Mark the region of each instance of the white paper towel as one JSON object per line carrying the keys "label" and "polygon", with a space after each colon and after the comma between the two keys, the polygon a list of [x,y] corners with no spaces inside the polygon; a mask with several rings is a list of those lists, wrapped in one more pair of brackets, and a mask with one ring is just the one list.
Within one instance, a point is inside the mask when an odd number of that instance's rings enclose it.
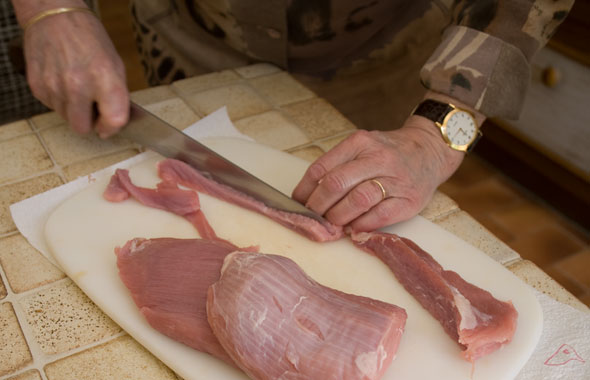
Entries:
{"label": "white paper towel", "polygon": [[535,292],[543,311],[543,332],[536,348],[529,360],[518,375],[516,380],[590,380],[590,313],[580,311],[567,305],[563,304],[540,292]]}
{"label": "white paper towel", "polygon": [[[111,176],[117,168],[128,168],[154,155],[151,151],[140,154],[111,166],[48,191],[11,205],[10,209],[13,220],[20,233],[27,239],[29,243],[43,254],[49,260],[58,267],[45,242],[44,233],[44,227],[48,218],[56,207],[64,201],[90,184],[95,180],[104,176]],[[225,106],[183,130],[188,135],[198,140],[209,137],[231,137],[247,139],[252,141],[252,139],[237,130],[228,116]]]}
{"label": "white paper towel", "polygon": [[[544,320],[543,333],[539,343],[531,358],[517,377],[518,380],[547,380],[551,379],[586,380],[590,379],[590,313],[585,313],[560,303],[541,293],[536,293],[543,310]],[[146,152],[102,170],[59,187],[12,205],[10,208],[14,222],[22,235],[45,256],[54,263],[56,263],[46,246],[44,238],[44,227],[47,219],[59,204],[88,185],[96,178],[106,175],[110,176],[116,168],[127,168],[149,157],[153,152]],[[197,139],[209,137],[234,137],[252,140],[238,131],[232,123],[227,114],[226,109],[222,108],[184,130],[189,135]]]}

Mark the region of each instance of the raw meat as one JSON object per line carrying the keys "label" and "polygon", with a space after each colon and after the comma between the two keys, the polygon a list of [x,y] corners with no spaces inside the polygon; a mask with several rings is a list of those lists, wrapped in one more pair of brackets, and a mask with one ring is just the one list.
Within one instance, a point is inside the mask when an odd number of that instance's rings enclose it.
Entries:
{"label": "raw meat", "polygon": [[226,257],[220,280],[211,286],[208,293],[207,306],[208,319],[212,330],[235,363],[252,378],[258,380],[274,379],[371,380],[381,378],[395,356],[405,326],[406,311],[396,306],[364,297],[348,294],[322,286],[306,275],[295,262],[283,256],[235,252]]}
{"label": "raw meat", "polygon": [[218,183],[213,180],[206,177],[201,173],[184,162],[172,159],[167,159],[158,163],[158,171],[159,175],[163,180],[179,184],[207,194],[228,202],[259,213],[264,215],[272,219],[286,227],[299,233],[314,241],[329,241],[336,240],[344,236],[342,227],[334,225],[328,222],[321,223],[314,219],[298,214],[282,211],[268,207],[263,203],[228,186]]}
{"label": "raw meat", "polygon": [[441,323],[446,332],[464,348],[463,356],[471,362],[496,350],[511,340],[515,332],[518,314],[511,302],[504,302],[496,299],[488,292],[463,280],[456,272],[446,270],[427,253],[412,241],[392,234],[374,232],[353,234],[352,239],[357,246],[375,255],[387,264],[404,287],[435,318]]}
{"label": "raw meat", "polygon": [[125,200],[131,195],[138,201],[147,206],[168,211],[183,217],[193,224],[202,238],[208,239],[223,240],[217,237],[213,229],[209,224],[201,210],[198,195],[195,191],[179,189],[176,183],[165,181],[159,183],[156,189],[146,188],[135,186],[130,179],[128,170],[122,169],[117,169],[105,191],[102,196],[107,200],[113,202],[119,202]]}
{"label": "raw meat", "polygon": [[117,262],[120,278],[129,290],[134,301],[151,326],[158,331],[197,350],[206,352],[233,365],[232,361],[221,346],[208,324],[206,310],[207,288],[219,279],[221,269],[225,256],[238,248],[230,244],[214,240],[158,238],[160,239],[134,239],[128,242],[121,248],[116,248]]}

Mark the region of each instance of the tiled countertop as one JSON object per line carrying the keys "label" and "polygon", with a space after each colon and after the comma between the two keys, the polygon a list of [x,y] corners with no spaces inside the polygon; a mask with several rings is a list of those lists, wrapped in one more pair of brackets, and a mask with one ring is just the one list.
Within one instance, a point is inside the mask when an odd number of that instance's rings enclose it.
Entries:
{"label": "tiled countertop", "polygon": [[[137,154],[139,150],[131,143],[118,137],[103,141],[94,136],[81,137],[73,133],[62,119],[54,113],[47,113],[0,127],[0,380],[68,380],[115,378],[158,379],[177,379],[176,375],[123,331],[86,297],[75,284],[31,246],[18,232],[8,209],[11,204],[61,185]],[[289,75],[273,66],[261,64],[201,76],[133,93],[131,98],[177,128],[183,129],[226,104],[230,117],[239,130],[259,142],[312,161],[354,131],[355,127],[329,104],[298,83]],[[532,263],[521,259],[518,254],[496,238],[442,193],[437,192],[428,207],[420,214],[475,246],[505,266],[530,285],[560,301],[586,311],[585,306]]]}

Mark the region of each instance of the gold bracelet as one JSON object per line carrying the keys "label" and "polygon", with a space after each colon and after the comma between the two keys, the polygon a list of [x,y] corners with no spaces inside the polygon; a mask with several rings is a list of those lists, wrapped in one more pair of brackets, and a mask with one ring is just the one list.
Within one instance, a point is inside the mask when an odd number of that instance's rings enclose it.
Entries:
{"label": "gold bracelet", "polygon": [[24,25],[23,30],[24,35],[30,27],[34,24],[43,19],[49,16],[65,13],[72,12],[84,12],[89,13],[95,16],[97,15],[89,8],[75,7],[63,7],[51,9],[41,12],[33,17]]}

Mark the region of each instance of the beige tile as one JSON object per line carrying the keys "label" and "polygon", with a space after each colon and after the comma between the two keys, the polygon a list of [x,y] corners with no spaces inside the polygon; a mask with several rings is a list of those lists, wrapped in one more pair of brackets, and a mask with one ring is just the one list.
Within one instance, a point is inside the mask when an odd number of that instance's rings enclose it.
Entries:
{"label": "beige tile", "polygon": [[437,218],[458,210],[458,204],[449,197],[443,193],[437,190],[430,201],[426,206],[420,213],[420,215],[431,221]]}
{"label": "beige tile", "polygon": [[9,209],[9,205],[28,198],[32,196],[46,191],[63,184],[62,180],[55,174],[47,174],[24,181],[0,187],[0,234],[3,234],[14,231],[16,228],[12,220]]}
{"label": "beige tile", "polygon": [[65,274],[58,269],[52,264],[33,247],[27,241],[22,235],[18,234],[6,238],[0,239],[0,263],[4,269],[8,281],[11,288],[15,293],[19,293],[65,278]]}
{"label": "beige tile", "polygon": [[178,95],[167,85],[163,85],[161,86],[151,87],[149,88],[133,92],[130,95],[131,100],[140,105],[145,106],[178,97]]}
{"label": "beige tile", "polygon": [[1,300],[7,296],[7,290],[5,286],[1,277],[0,278],[0,300]]}
{"label": "beige tile", "polygon": [[267,111],[272,107],[261,98],[248,86],[241,84],[226,86],[190,95],[186,99],[197,112],[201,115],[207,115],[226,105],[230,119],[235,120]]}
{"label": "beige tile", "polygon": [[63,170],[67,180],[71,181],[81,176],[85,176],[134,156],[139,153],[137,149],[129,149],[123,151],[91,159],[73,164],[65,167]]}
{"label": "beige tile", "polygon": [[22,178],[28,177],[36,173],[44,171],[54,166],[49,156],[41,144],[36,135],[32,133],[0,142],[0,184]]}
{"label": "beige tile", "polygon": [[69,127],[65,125],[42,130],[40,133],[48,148],[59,165],[66,165],[71,163],[80,161],[131,146],[131,142],[118,136],[115,136],[106,140],[101,139],[95,134],[79,135],[72,131]]}
{"label": "beige tile", "polygon": [[565,273],[558,269],[557,269],[555,265],[551,265],[546,267],[541,268],[546,274],[556,281],[573,295],[576,297],[580,297],[585,293],[585,289],[574,279],[571,278],[568,273]]}
{"label": "beige tile", "polygon": [[314,161],[324,154],[324,151],[319,147],[315,145],[311,145],[303,148],[298,148],[293,150],[288,153],[290,153],[305,160],[310,162],[310,163]]}
{"label": "beige tile", "polygon": [[281,72],[275,74],[256,78],[250,80],[250,84],[258,91],[269,101],[275,105],[284,105],[309,99],[315,97],[315,94],[310,90],[305,87],[286,72]]}
{"label": "beige tile", "polygon": [[276,73],[281,71],[281,69],[271,64],[265,63],[261,63],[238,68],[234,70],[241,76],[245,78],[253,78],[262,76]]}
{"label": "beige tile", "polygon": [[463,211],[459,211],[447,215],[433,221],[438,225],[479,249],[486,254],[498,262],[503,264],[518,259],[519,255],[504,243],[498,239],[468,214]]}
{"label": "beige tile", "polygon": [[289,105],[283,107],[284,111],[294,120],[297,125],[301,127],[311,140],[316,140],[345,131],[355,129],[355,126],[326,101],[318,98],[314,98],[303,102]]}
{"label": "beige tile", "polygon": [[474,218],[495,236],[509,246],[520,232],[521,231],[515,230],[510,230],[497,223],[495,220],[490,217],[489,213],[481,214],[472,215]]}
{"label": "beige tile", "polygon": [[576,236],[558,223],[543,225],[538,229],[531,233],[517,235],[509,244],[514,249],[525,259],[531,260],[536,264],[542,267],[555,263],[569,255],[581,250],[585,244]]}
{"label": "beige tile", "polygon": [[583,311],[589,311],[587,307],[575,297],[533,263],[527,260],[520,260],[507,267],[511,271],[525,282],[541,292],[553,298],[558,301],[569,305]]}
{"label": "beige tile", "polygon": [[0,306],[0,376],[15,372],[28,364],[32,361],[32,357],[13,308],[12,304],[8,302],[3,302]]}
{"label": "beige tile", "polygon": [[200,119],[187,104],[180,98],[174,98],[147,105],[146,109],[171,125],[178,129],[182,130],[198,121]]}
{"label": "beige tile", "polygon": [[89,344],[119,333],[121,329],[92,302],[71,280],[66,279],[21,299],[20,304],[25,312],[27,321],[33,333],[34,338],[43,352],[47,354],[53,354],[65,352],[84,345]]}
{"label": "beige tile", "polygon": [[294,124],[285,118],[280,112],[274,111],[270,111],[265,113],[242,119],[234,123],[237,129],[243,133],[253,138],[258,142],[282,150],[292,148],[306,143],[310,141],[305,134]]}
{"label": "beige tile", "polygon": [[31,370],[24,372],[16,376],[8,378],[7,380],[42,380],[40,373],[36,370]]}
{"label": "beige tile", "polygon": [[55,112],[50,112],[34,116],[30,119],[33,126],[36,130],[39,130],[60,125],[66,124],[66,122],[60,115]]}
{"label": "beige tile", "polygon": [[49,364],[44,367],[48,380],[85,380],[108,379],[156,379],[160,380],[171,379],[176,379],[174,373],[160,361],[153,356],[130,337],[126,335],[92,348]]}
{"label": "beige tile", "polygon": [[221,86],[224,86],[239,81],[240,77],[234,72],[229,70],[222,71],[190,78],[177,81],[171,85],[174,90],[184,96],[193,94],[202,91]]}
{"label": "beige tile", "polygon": [[333,137],[328,138],[317,141],[315,143],[322,148],[326,152],[330,150],[350,136],[351,134],[355,132],[355,130],[350,130]]}
{"label": "beige tile", "polygon": [[16,122],[0,125],[0,141],[10,139],[20,135],[32,132],[31,128],[26,120],[22,120]]}
{"label": "beige tile", "polygon": [[566,273],[570,278],[585,286],[586,288],[590,289],[590,246],[580,252],[570,255],[556,263],[555,267],[563,273]]}

